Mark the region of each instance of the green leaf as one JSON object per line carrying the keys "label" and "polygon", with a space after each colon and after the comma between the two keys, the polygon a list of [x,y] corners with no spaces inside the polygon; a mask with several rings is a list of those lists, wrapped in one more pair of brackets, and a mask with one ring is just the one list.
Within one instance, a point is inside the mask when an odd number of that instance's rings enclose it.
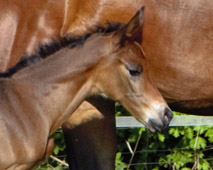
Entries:
{"label": "green leaf", "polygon": [[198,170],[209,170],[210,166],[209,162],[208,162],[205,160],[201,162],[198,167]]}
{"label": "green leaf", "polygon": [[116,166],[115,170],[123,170],[127,168],[127,164],[122,161],[122,155],[119,151],[116,155],[116,160],[115,164]]}
{"label": "green leaf", "polygon": [[159,133],[158,136],[159,141],[164,142],[165,140],[165,136],[164,135]]}
{"label": "green leaf", "polygon": [[193,139],[194,133],[193,129],[189,127],[186,127],[185,130],[185,137],[189,139]]}
{"label": "green leaf", "polygon": [[121,152],[117,152],[116,156],[116,160],[121,160]]}
{"label": "green leaf", "polygon": [[63,170],[65,169],[61,166],[57,166],[57,167],[53,169],[57,170]]}
{"label": "green leaf", "polygon": [[183,167],[185,168],[181,168],[181,170],[191,170],[191,168]]}
{"label": "green leaf", "polygon": [[190,146],[191,148],[196,150],[197,149],[202,149],[200,148],[204,149],[206,146],[206,140],[203,138],[199,136],[200,137],[197,137],[191,140],[190,142]]}
{"label": "green leaf", "polygon": [[206,131],[205,136],[206,137],[208,137],[208,141],[211,143],[213,143],[213,128],[210,128]]}
{"label": "green leaf", "polygon": [[57,155],[59,153],[60,149],[58,145],[57,144],[54,148],[54,154]]}
{"label": "green leaf", "polygon": [[140,128],[139,133],[138,131],[139,135],[146,131],[146,129],[144,128]]}
{"label": "green leaf", "polygon": [[180,135],[178,128],[170,128],[169,133],[170,134],[174,136],[176,138],[178,138]]}
{"label": "green leaf", "polygon": [[156,167],[151,170],[159,170],[159,167]]}

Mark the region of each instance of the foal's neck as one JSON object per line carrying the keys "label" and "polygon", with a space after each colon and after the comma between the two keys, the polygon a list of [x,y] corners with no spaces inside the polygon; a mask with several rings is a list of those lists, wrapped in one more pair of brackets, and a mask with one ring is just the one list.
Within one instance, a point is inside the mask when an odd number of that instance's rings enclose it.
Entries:
{"label": "foal's neck", "polygon": [[[28,95],[30,101],[37,103],[36,105],[35,114],[44,114],[41,116],[45,117],[46,115],[45,121],[49,121],[50,134],[57,129],[63,122],[67,120],[70,115],[81,103],[86,97],[92,94],[93,77],[92,74],[95,69],[95,66],[101,61],[102,57],[107,55],[108,50],[103,49],[109,49],[105,47],[106,43],[101,38],[95,37],[91,37],[86,42],[83,47],[79,47],[71,49],[67,48],[62,49],[46,59],[34,65],[32,65],[20,71],[13,76],[11,81],[15,84],[12,88],[15,88],[17,93],[21,93],[18,95],[25,95],[25,99]],[[23,89],[31,89],[25,92],[20,91],[20,87],[24,85],[26,87]],[[42,113],[36,113],[36,110],[42,110]],[[96,48],[98,44],[100,48]]]}

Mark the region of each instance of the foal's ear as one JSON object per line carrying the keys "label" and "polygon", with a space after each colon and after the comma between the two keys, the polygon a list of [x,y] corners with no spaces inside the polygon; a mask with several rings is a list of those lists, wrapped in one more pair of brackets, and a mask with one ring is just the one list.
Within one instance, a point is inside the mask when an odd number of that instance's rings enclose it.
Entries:
{"label": "foal's ear", "polygon": [[142,41],[142,28],[144,21],[144,12],[145,6],[141,6],[143,7],[138,11],[137,12],[132,18],[120,31],[121,35],[120,33],[121,38],[120,41],[121,45],[124,45],[127,40],[137,41],[140,45]]}

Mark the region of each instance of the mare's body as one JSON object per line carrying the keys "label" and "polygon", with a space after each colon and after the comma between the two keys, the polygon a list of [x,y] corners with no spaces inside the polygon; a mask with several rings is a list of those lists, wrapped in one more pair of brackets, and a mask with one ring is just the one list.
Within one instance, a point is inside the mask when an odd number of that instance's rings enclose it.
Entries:
{"label": "mare's body", "polygon": [[[58,37],[66,34],[70,32],[81,33],[94,24],[114,20],[114,21],[127,22],[128,20],[141,5],[146,5],[147,10],[145,18],[143,46],[148,60],[148,67],[150,67],[150,75],[160,89],[163,95],[176,111],[184,111],[188,113],[204,115],[203,114],[212,115],[213,81],[212,73],[213,63],[212,59],[213,49],[212,36],[213,24],[212,20],[213,12],[213,5],[211,0],[185,1],[176,0],[172,1],[168,0],[134,0],[136,1],[125,0],[121,2],[114,0],[105,1],[101,0],[87,0],[83,1],[71,0],[64,0],[51,2],[43,0],[33,1],[18,1],[1,1],[0,26],[1,33],[0,46],[0,69],[4,70],[10,66],[14,65],[25,52],[32,53],[39,42],[47,41],[54,37]],[[86,169],[80,167],[84,165],[84,160],[91,158],[90,164],[92,169],[103,169],[108,165],[113,169],[115,163],[107,161],[107,165],[102,163],[103,157],[111,159],[115,153],[115,143],[111,140],[114,133],[114,127],[112,127],[110,122],[114,122],[113,109],[103,116],[98,111],[93,108],[93,113],[97,114],[96,119],[105,120],[105,124],[97,124],[98,120],[90,124],[91,118],[85,113],[80,112],[85,116],[83,123],[85,126],[76,127],[81,124],[78,120],[70,119],[72,120],[67,127],[75,128],[71,132],[76,139],[82,136],[85,129],[91,128],[96,123],[99,128],[94,128],[94,132],[100,135],[90,137],[85,135],[84,140],[78,143],[71,143],[80,149],[74,152],[84,152],[85,148],[89,149],[93,147],[95,143],[99,143],[99,147],[93,148],[93,152],[82,158],[82,162],[75,161],[78,157],[71,156],[73,161],[71,164],[73,169]],[[105,146],[113,146],[109,155],[109,149],[104,152],[98,152]],[[100,138],[102,130],[107,128],[109,129],[108,135],[105,134],[101,135],[109,138]],[[89,141],[85,145],[84,141]],[[92,106],[89,106],[90,112]]]}
{"label": "mare's body", "polygon": [[[200,114],[209,113],[203,108],[208,108],[212,106],[212,70],[207,68],[212,68],[212,53],[213,49],[212,42],[212,31],[213,25],[211,21],[213,4],[210,0],[201,1],[201,0],[195,2],[191,0],[186,2],[178,1],[163,1],[159,0],[153,1],[144,0],[138,1],[131,1],[126,0],[121,4],[116,1],[111,0],[105,1],[98,0],[84,1],[71,1],[65,2],[61,1],[59,2],[35,1],[20,1],[18,4],[13,1],[1,1],[2,13],[0,13],[1,23],[1,46],[0,67],[2,71],[15,64],[24,53],[31,53],[40,42],[48,41],[53,37],[64,35],[70,32],[79,33],[83,32],[93,25],[99,23],[104,23],[108,20],[127,22],[138,8],[142,4],[147,6],[146,23],[144,27],[144,39],[143,44],[144,50],[148,58],[148,64],[150,68],[150,74],[166,99],[171,103],[176,103],[176,110],[182,110],[184,107],[188,112],[199,113],[191,109],[202,108]],[[27,17],[23,14],[28,13]]]}

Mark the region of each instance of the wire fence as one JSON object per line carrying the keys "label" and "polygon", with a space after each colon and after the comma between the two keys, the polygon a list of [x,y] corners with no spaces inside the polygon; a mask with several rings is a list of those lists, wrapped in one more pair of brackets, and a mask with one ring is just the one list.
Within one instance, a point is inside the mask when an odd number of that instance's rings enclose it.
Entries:
{"label": "wire fence", "polygon": [[[148,150],[150,149],[145,149],[138,151],[138,146],[141,139],[141,133],[138,138],[134,147],[135,148],[132,148],[129,142],[125,141],[127,147],[129,151],[127,152],[121,152],[122,155],[131,155],[131,157],[126,170],[130,170],[131,167],[135,167],[145,165],[145,166],[152,165],[160,165],[160,161],[146,162],[148,161],[143,162],[139,162],[133,163],[134,158],[137,154],[150,153],[157,153],[161,152],[166,153],[164,152],[173,153],[174,149],[162,149],[153,150],[155,149]],[[170,127],[181,127],[185,126],[189,127],[196,126],[213,126],[213,117],[192,116],[175,116],[171,123],[170,122]],[[117,117],[116,120],[116,127],[119,129],[138,128],[145,127],[133,117]],[[192,148],[184,147],[180,148],[175,148],[176,153],[178,150],[179,152],[184,151],[192,152],[196,151]],[[199,151],[200,153],[208,151],[213,152],[213,145],[209,145],[204,148],[206,149],[200,149]],[[213,154],[211,158],[207,158],[204,160],[208,161],[212,161],[213,159]],[[213,164],[212,166],[207,170],[212,170],[213,168]],[[197,165],[192,167],[194,168],[192,169],[197,169]],[[173,167],[176,164],[174,163]],[[176,168],[171,168],[174,169]]]}
{"label": "wire fence", "polygon": [[[213,117],[209,116],[174,116],[174,117],[171,122],[169,126],[172,127],[192,126],[213,126]],[[137,121],[134,117],[130,116],[124,116],[120,117],[116,117],[116,127],[119,128],[137,128],[144,127],[144,125]]]}
{"label": "wire fence", "polygon": [[[162,152],[163,153],[167,152],[170,153],[174,151],[173,149],[156,149],[158,150],[152,149],[146,149],[138,150],[138,146],[141,139],[141,134],[137,138],[134,148],[132,148],[129,142],[125,140],[126,147],[128,148],[128,152],[119,152],[123,155],[129,155],[130,159],[128,165],[127,170],[130,170],[131,167],[135,167],[145,165],[159,165],[160,163],[155,161],[151,162],[141,162],[133,163],[134,158],[137,154]],[[213,126],[213,117],[192,116],[175,116],[170,124],[170,127],[195,126]],[[133,117],[131,116],[127,116],[129,117],[116,117],[116,126],[118,130],[121,129],[138,128],[145,127]],[[68,168],[68,164],[65,162],[66,156],[67,155],[61,155],[56,157],[52,155],[51,155],[50,159],[51,159]],[[209,145],[205,147],[205,149],[200,150],[201,152],[210,151],[213,153],[213,145]],[[193,148],[183,147],[181,148],[177,148],[174,150],[179,151],[193,151]],[[213,161],[213,157],[212,158],[208,158],[205,160],[209,161]],[[213,168],[209,167],[211,168],[208,170],[213,170]]]}

